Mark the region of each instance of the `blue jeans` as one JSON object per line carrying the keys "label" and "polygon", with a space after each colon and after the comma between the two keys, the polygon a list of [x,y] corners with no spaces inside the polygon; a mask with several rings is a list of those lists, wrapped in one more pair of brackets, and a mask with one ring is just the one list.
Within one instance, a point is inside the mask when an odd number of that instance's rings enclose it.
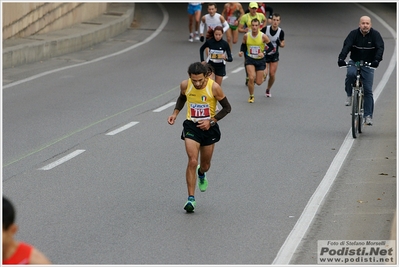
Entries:
{"label": "blue jeans", "polygon": [[[374,105],[373,92],[372,88],[373,84],[374,74],[374,70],[367,67],[361,67],[361,80],[363,84],[364,92],[364,116],[373,116]],[[352,65],[347,67],[347,73],[345,81],[345,90],[348,96],[352,96],[352,86],[355,82],[356,78],[356,67],[352,66],[355,62],[351,60],[347,63]]]}

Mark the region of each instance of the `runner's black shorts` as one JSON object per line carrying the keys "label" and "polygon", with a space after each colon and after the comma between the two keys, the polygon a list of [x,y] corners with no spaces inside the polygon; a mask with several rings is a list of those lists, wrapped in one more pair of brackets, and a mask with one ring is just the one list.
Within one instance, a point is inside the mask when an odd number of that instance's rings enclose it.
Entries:
{"label": "runner's black shorts", "polygon": [[197,127],[198,123],[194,123],[194,122],[189,120],[185,120],[183,123],[183,130],[181,136],[182,141],[186,138],[192,139],[200,144],[200,146],[204,146],[211,145],[219,141],[221,137],[221,133],[219,127],[220,126],[216,123],[213,127],[212,125],[209,130],[202,131],[199,127]]}
{"label": "runner's black shorts", "polygon": [[270,55],[266,55],[266,63],[275,62],[279,61],[279,54],[277,51],[277,53]]}
{"label": "runner's black shorts", "polygon": [[226,76],[226,67],[224,63],[215,63],[211,60],[210,59],[208,63],[214,68],[214,74],[218,76],[222,76],[222,77]]}
{"label": "runner's black shorts", "polygon": [[266,66],[266,58],[264,57],[260,59],[254,59],[248,56],[246,56],[245,59],[245,66],[248,65],[254,65],[256,71],[265,70]]}

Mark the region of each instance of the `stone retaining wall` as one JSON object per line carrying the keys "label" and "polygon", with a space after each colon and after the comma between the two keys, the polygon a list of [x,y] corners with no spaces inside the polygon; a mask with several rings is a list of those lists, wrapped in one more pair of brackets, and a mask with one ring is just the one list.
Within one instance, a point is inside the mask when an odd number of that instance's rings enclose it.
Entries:
{"label": "stone retaining wall", "polygon": [[2,3],[3,27],[3,40],[7,39],[31,36],[31,35],[47,33],[48,32],[65,28],[77,23],[80,23],[94,18],[106,12],[107,8],[107,3],[73,2],[32,2],[16,3]]}

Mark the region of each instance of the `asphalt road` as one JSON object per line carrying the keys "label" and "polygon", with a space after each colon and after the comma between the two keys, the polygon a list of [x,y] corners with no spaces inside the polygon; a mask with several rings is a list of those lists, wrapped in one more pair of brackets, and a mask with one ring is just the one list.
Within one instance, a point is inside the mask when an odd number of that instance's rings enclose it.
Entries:
{"label": "asphalt road", "polygon": [[[345,70],[337,68],[336,61],[346,34],[357,26],[359,17],[369,12],[354,4],[273,4],[274,10],[282,15],[281,25],[286,35],[286,47],[281,49],[280,62],[272,98],[264,97],[265,84],[255,88],[255,103],[247,104],[248,92],[244,84],[243,59],[237,56],[240,43],[235,44],[233,51],[234,62],[226,64],[228,76],[223,82],[222,87],[232,105],[232,112],[220,122],[222,138],[216,147],[209,176],[209,187],[206,193],[196,192],[197,207],[194,214],[186,214],[183,209],[186,198],[185,172],[186,156],[180,136],[183,112],[173,127],[165,122],[174,106],[153,112],[176,100],[180,81],[187,78],[187,65],[199,59],[200,42],[188,43],[186,4],[150,4],[138,3],[135,10],[137,26],[102,44],[87,50],[46,61],[3,71],[3,189],[3,193],[14,202],[18,210],[19,238],[36,245],[56,264],[277,264],[276,256],[286,243],[313,195],[340,154],[343,144],[351,144],[335,181],[310,226],[301,229],[306,235],[289,254],[293,263],[315,263],[315,239],[389,239],[396,202],[396,71],[386,78],[397,43],[386,25],[396,30],[396,7],[391,5],[369,4],[364,6],[372,11],[373,27],[379,30],[385,41],[384,59],[375,74],[374,88],[382,81],[386,82],[376,103],[374,126],[367,127],[358,140],[347,141],[350,128],[349,109],[344,106],[345,96],[343,86]],[[360,220],[355,208],[341,211],[360,196],[377,195],[384,191],[384,200],[362,214],[373,213],[373,220]],[[336,209],[340,209],[340,226],[334,226],[325,220],[337,219]],[[366,230],[376,225],[384,229],[372,235]],[[26,81],[7,88],[7,81]],[[387,173],[382,184],[378,173]],[[123,131],[113,132],[126,125],[132,126]],[[100,56],[104,59],[87,64]],[[358,183],[363,177],[369,184]],[[64,162],[65,157],[74,155]]]}

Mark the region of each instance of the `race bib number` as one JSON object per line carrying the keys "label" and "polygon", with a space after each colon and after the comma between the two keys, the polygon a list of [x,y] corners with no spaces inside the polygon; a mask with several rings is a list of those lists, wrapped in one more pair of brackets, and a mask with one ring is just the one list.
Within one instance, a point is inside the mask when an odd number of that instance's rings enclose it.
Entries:
{"label": "race bib number", "polygon": [[222,50],[210,50],[210,58],[213,59],[223,59],[223,54],[224,54]]}
{"label": "race bib number", "polygon": [[197,121],[206,119],[210,119],[210,108],[208,104],[201,104],[191,103],[190,106],[190,113],[192,121],[196,122]]}
{"label": "race bib number", "polygon": [[259,46],[250,46],[249,48],[249,52],[252,57],[258,57],[260,52],[261,52],[261,50]]}
{"label": "race bib number", "polygon": [[228,18],[228,22],[230,25],[234,25],[236,20],[237,20],[237,17],[235,16],[231,16],[229,17]]}

